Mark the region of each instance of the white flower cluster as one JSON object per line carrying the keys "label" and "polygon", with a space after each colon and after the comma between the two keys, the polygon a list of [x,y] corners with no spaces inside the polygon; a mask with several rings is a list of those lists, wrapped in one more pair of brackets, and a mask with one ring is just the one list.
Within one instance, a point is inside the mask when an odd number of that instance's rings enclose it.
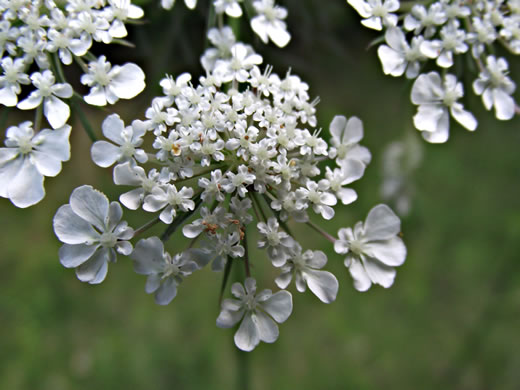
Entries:
{"label": "white flower cluster", "polygon": [[[493,109],[498,120],[509,120],[516,114],[520,114],[520,110],[513,97],[516,87],[515,83],[509,76],[509,67],[506,57],[496,57],[495,45],[513,55],[520,55],[520,8],[517,1],[493,0],[442,0],[427,2],[400,2],[396,0],[348,0],[349,4],[364,18],[362,22],[367,27],[378,30],[385,30],[384,43],[379,46],[378,53],[384,73],[397,77],[404,75],[410,79],[415,79],[412,89],[411,102],[419,107],[413,121],[415,126],[427,141],[434,143],[445,143],[449,137],[450,116],[471,132],[477,128],[477,121],[472,113],[464,109],[459,101],[464,95],[464,88],[460,78],[467,78],[468,71],[474,74],[473,92],[481,97],[486,110]],[[426,62],[434,61],[439,70],[421,73]]]}
{"label": "white flower cluster", "polygon": [[[122,66],[112,66],[103,55],[97,58],[89,51],[94,42],[109,44],[127,36],[125,22],[143,17],[143,11],[128,0],[96,0],[84,1],[72,0],[56,3],[52,0],[0,1],[0,105],[26,110],[35,109],[45,117],[52,128],[59,132],[66,131],[67,145],[63,145],[64,139],[62,134],[54,136],[51,130],[45,130],[33,136],[32,125],[26,122],[19,125],[19,130],[8,130],[6,148],[1,148],[0,174],[3,181],[0,196],[9,198],[17,207],[28,207],[38,202],[44,197],[43,176],[56,176],[61,169],[61,162],[69,159],[68,135],[71,129],[66,123],[70,116],[69,99],[73,97],[73,88],[66,80],[62,65],[71,65],[75,60],[82,69],[81,83],[91,88],[89,94],[83,98],[86,103],[98,106],[115,103],[119,99],[131,99],[145,89],[144,73],[137,65],[129,63]],[[49,153],[44,156],[37,151],[45,138],[45,149],[54,148],[60,160],[59,169]],[[42,164],[53,165],[56,169],[48,170],[42,168]],[[38,119],[34,125],[35,131],[41,127]],[[20,188],[33,189],[24,195]]]}
{"label": "white flower cluster", "polygon": [[[255,15],[251,19],[250,24],[252,29],[265,44],[271,41],[279,47],[284,47],[289,43],[291,36],[284,21],[288,14],[287,9],[276,4],[274,0],[245,0],[252,4],[252,9],[247,12],[254,11]],[[212,0],[212,5],[217,15],[222,18],[224,14],[233,18],[238,18],[242,16],[243,12],[240,4],[244,0]],[[174,5],[176,0],[161,0],[161,6],[165,9],[170,10]],[[197,0],[185,0],[185,5],[190,9],[194,9],[197,4]]]}
{"label": "white flower cluster", "polygon": [[[234,342],[241,350],[252,351],[260,341],[271,343],[278,338],[278,323],[284,322],[292,312],[292,294],[286,290],[293,279],[298,292],[308,289],[326,304],[336,300],[338,281],[334,275],[325,269],[329,260],[323,251],[308,249],[291,234],[289,223],[303,223],[330,241],[337,253],[345,255],[344,264],[349,270],[359,291],[366,291],[373,283],[388,287],[394,282],[395,268],[405,262],[406,250],[401,239],[399,218],[385,205],[377,205],[369,213],[366,221],[340,230],[336,239],[310,220],[311,213],[327,221],[335,216],[334,206],[340,203],[346,205],[358,199],[356,192],[346,186],[362,177],[371,157],[369,150],[359,144],[363,136],[363,127],[359,118],[336,116],[330,125],[331,145],[327,143],[316,129],[316,100],[310,100],[306,83],[290,72],[280,78],[269,65],[261,69],[262,57],[249,45],[236,41],[230,27],[209,30],[209,39],[216,45],[203,53],[202,62],[207,73],[194,85],[191,75],[167,76],[160,82],[164,96],[156,97],[145,113],[146,120],[135,120],[128,126],[115,114],[108,116],[102,125],[103,133],[109,141],[96,141],[91,150],[93,161],[104,168],[114,165],[113,174],[114,184],[129,187],[118,200],[131,211],[141,208],[155,217],[150,223],[132,233],[134,238],[153,223],[160,221],[167,225],[163,236],[140,239],[131,254],[136,272],[147,276],[146,293],[154,293],[157,304],[167,304],[176,296],[179,284],[189,275],[211,263],[212,270],[228,276],[232,267],[244,267],[246,281],[232,285],[233,299],[224,299],[216,326],[228,328],[240,323]],[[105,277],[107,261],[115,261],[115,250],[128,255],[130,229],[121,221],[121,209],[88,186],[74,190],[70,203],[59,210],[54,221],[56,234],[65,244],[60,253],[61,262],[68,267],[75,267],[80,279],[92,283],[99,283]],[[251,259],[248,255],[248,245],[255,236],[259,237],[256,245],[265,251],[268,262],[280,272],[274,283],[282,290],[274,293],[270,290],[256,291],[256,281],[251,276]],[[192,241],[186,250],[178,249],[173,255],[165,250],[166,241],[177,230]]]}

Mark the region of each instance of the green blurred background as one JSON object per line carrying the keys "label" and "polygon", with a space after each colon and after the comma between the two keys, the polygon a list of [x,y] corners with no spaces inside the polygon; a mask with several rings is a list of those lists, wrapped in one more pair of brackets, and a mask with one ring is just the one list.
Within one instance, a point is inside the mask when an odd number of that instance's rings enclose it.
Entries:
{"label": "green blurred background", "polygon": [[[58,242],[52,231],[52,216],[77,185],[90,184],[116,199],[120,190],[111,183],[111,172],[94,166],[89,157],[90,142],[78,123],[74,122],[71,159],[57,178],[46,179],[47,197],[32,209],[16,209],[7,199],[0,199],[0,389],[235,389],[245,375],[251,389],[520,389],[520,225],[519,118],[502,124],[485,111],[477,97],[464,102],[480,119],[476,133],[469,133],[453,122],[448,144],[432,145],[422,142],[424,161],[412,178],[415,189],[411,214],[403,219],[402,229],[409,253],[405,264],[399,268],[394,286],[388,290],[375,286],[366,294],[355,291],[348,272],[326,242],[303,227],[297,231],[310,247],[329,253],[329,268],[340,279],[340,289],[336,303],[324,305],[311,294],[294,293],[294,312],[287,322],[280,326],[280,338],[274,345],[260,344],[252,354],[238,353],[232,343],[233,331],[215,328],[215,320],[219,312],[217,298],[221,275],[205,269],[184,281],[175,300],[168,307],[158,307],[144,291],[145,278],[134,273],[129,259],[121,257],[110,269],[106,281],[97,287],[83,284],[57,261]],[[321,96],[317,118],[325,130],[335,114],[360,116],[365,126],[364,144],[372,150],[373,160],[361,182],[354,184],[360,199],[349,207],[338,208],[337,217],[326,227],[330,233],[364,218],[371,207],[380,202],[382,152],[385,145],[411,131],[411,120],[414,110],[409,101],[410,83],[383,75],[374,48],[367,50],[368,43],[378,35],[362,27],[355,12],[342,0],[281,1],[289,10],[288,26],[294,38],[285,50],[256,44],[256,48],[280,75],[289,68],[309,83],[311,96]],[[203,50],[207,0],[190,13],[179,0],[172,13],[161,11],[156,0],[144,4],[148,22],[131,30],[131,40],[137,43],[137,50],[117,47],[108,56],[113,62],[136,61],[147,70],[147,91],[133,102],[119,104],[103,112],[85,108],[99,136],[101,119],[109,112],[118,112],[126,121],[142,116],[152,97],[160,93],[157,82],[167,72],[177,74],[186,70],[199,75],[198,57]],[[273,288],[275,271],[264,270],[259,258],[255,270],[262,286]],[[147,214],[126,212],[126,216],[135,227],[146,221]],[[510,64],[513,78],[520,79],[519,61]],[[242,26],[244,40],[253,38],[246,24]]]}

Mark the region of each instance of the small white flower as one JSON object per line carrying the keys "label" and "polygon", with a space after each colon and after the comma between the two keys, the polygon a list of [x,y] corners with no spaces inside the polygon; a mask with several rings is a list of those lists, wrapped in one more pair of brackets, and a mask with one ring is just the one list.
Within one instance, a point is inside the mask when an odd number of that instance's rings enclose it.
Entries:
{"label": "small white flower", "polygon": [[214,0],[213,5],[215,8],[215,12],[218,14],[226,13],[228,16],[232,17],[237,18],[242,16],[242,10],[239,4],[242,0]]}
{"label": "small white flower", "polygon": [[388,45],[381,45],[378,49],[378,55],[382,64],[384,73],[389,74],[395,77],[401,76],[406,70],[406,77],[410,79],[417,77],[420,67],[420,62],[427,59],[420,51],[420,45],[424,40],[421,36],[412,38],[411,44],[409,45],[403,32],[400,28],[394,27],[389,27],[385,33],[385,40]]}
{"label": "small white flower", "polygon": [[258,248],[266,248],[269,257],[275,267],[279,267],[284,265],[286,261],[290,256],[291,250],[295,244],[295,242],[285,231],[279,231],[279,224],[276,218],[272,217],[267,220],[268,223],[260,222],[256,225],[261,236],[258,240]]}
{"label": "small white flower", "polygon": [[16,106],[18,102],[18,94],[20,94],[21,90],[20,84],[30,84],[30,80],[28,75],[24,73],[25,66],[25,62],[19,58],[13,61],[11,57],[6,57],[1,60],[0,64],[3,70],[3,73],[0,77],[0,104],[10,107]]}
{"label": "small white flower", "polygon": [[0,196],[11,200],[15,206],[23,208],[31,206],[42,200],[45,195],[45,191],[43,186],[44,176],[55,177],[61,170],[63,161],[68,161],[70,157],[70,148],[69,139],[71,127],[67,125],[55,130],[45,129],[34,135],[31,122],[24,122],[18,126],[14,126],[7,129],[5,142],[6,148],[0,148]]}
{"label": "small white flower", "polygon": [[64,126],[70,115],[70,110],[68,105],[58,98],[70,98],[73,93],[71,85],[67,83],[55,83],[55,77],[49,69],[42,72],[34,72],[31,76],[32,83],[37,89],[32,92],[26,99],[18,103],[17,107],[23,110],[33,109],[39,106],[43,102],[44,114],[51,126],[55,129]]}
{"label": "small white flower", "polygon": [[275,5],[273,0],[256,0],[252,3],[258,15],[251,19],[251,26],[254,32],[261,38],[264,43],[268,43],[269,39],[279,47],[284,47],[289,43],[291,36],[287,30],[286,23],[282,21],[287,17],[287,11],[285,8]]}
{"label": "small white flower", "polygon": [[285,290],[279,291],[273,294],[270,290],[264,290],[256,295],[256,281],[252,278],[247,278],[244,283],[245,287],[238,283],[233,284],[232,289],[232,293],[236,299],[225,299],[222,303],[222,310],[216,321],[217,326],[221,328],[229,328],[242,321],[234,337],[235,345],[240,349],[246,351],[251,351],[262,341],[268,343],[274,343],[280,334],[276,323],[283,323],[290,315],[293,307],[291,294]]}
{"label": "small white flower", "polygon": [[190,258],[186,253],[181,253],[172,257],[169,253],[164,250],[163,242],[157,237],[154,236],[149,238],[140,240],[130,256],[134,261],[134,270],[139,274],[148,276],[145,288],[146,293],[150,294],[154,293],[155,302],[160,305],[167,305],[174,299],[177,293],[177,287],[187,275],[188,276],[198,269],[197,263]]}
{"label": "small white flower", "polygon": [[59,240],[65,244],[59,250],[60,263],[67,268],[76,268],[76,274],[79,280],[93,284],[101,283],[105,279],[108,268],[108,262],[116,262],[116,251],[124,255],[129,255],[132,250],[132,246],[128,240],[132,238],[134,232],[125,221],[121,222],[123,212],[119,202],[109,202],[105,195],[87,185],[75,189],[71,195],[69,204],[64,205],[59,208],[53,220],[54,231]]}
{"label": "small white flower", "polygon": [[337,279],[331,272],[320,270],[327,264],[327,257],[324,252],[308,250],[302,253],[302,249],[300,245],[296,244],[289,260],[282,268],[282,273],[277,277],[275,281],[279,288],[284,289],[288,286],[294,275],[296,287],[299,292],[305,292],[307,286],[323,303],[332,303],[336,298],[339,286]]}
{"label": "small white flower", "polygon": [[143,142],[142,138],[146,131],[146,123],[139,121],[134,121],[131,126],[125,127],[123,122],[118,114],[111,114],[103,121],[102,128],[104,136],[115,143],[116,145],[103,140],[95,142],[91,148],[91,155],[92,159],[98,166],[106,168],[112,165],[116,162],[121,163],[127,161],[137,161],[144,164],[148,159],[148,157],[144,150],[138,148]]}
{"label": "small white flower", "polygon": [[177,209],[184,211],[193,210],[195,206],[195,202],[191,199],[193,195],[193,188],[182,187],[180,191],[177,191],[176,185],[170,184],[163,186],[157,186],[153,188],[150,194],[145,197],[143,208],[145,211],[152,212],[158,211],[164,208],[160,215],[160,220],[167,224],[171,224],[176,214]]}
{"label": "small white flower", "polygon": [[112,67],[110,63],[106,61],[106,56],[100,56],[97,61],[90,62],[88,66],[89,72],[81,76],[81,83],[91,87],[90,93],[83,98],[89,104],[97,106],[104,106],[108,103],[113,104],[120,99],[130,99],[138,95],[145,88],[145,76],[141,68],[132,63],[127,63],[121,66],[116,65]]}
{"label": "small white flower", "polygon": [[462,104],[457,102],[463,95],[463,86],[461,82],[457,82],[455,75],[447,74],[443,81],[437,72],[429,72],[431,73],[421,75],[416,79],[412,88],[411,100],[415,104],[419,105],[417,114],[414,117],[414,124],[417,129],[423,132],[422,135],[428,142],[437,143],[441,143],[446,142],[449,136],[449,119],[450,115],[459,123],[467,129],[471,131],[475,130],[477,126],[477,122],[474,116],[468,111],[464,110]]}
{"label": "small white flower", "polygon": [[358,222],[354,228],[343,228],[338,231],[338,238],[334,245],[335,252],[341,254],[347,254],[344,264],[348,268],[354,280],[354,287],[361,292],[369,289],[373,283],[388,288],[393,284],[396,272],[393,267],[400,266],[406,258],[406,247],[399,236],[400,230],[400,220],[387,205],[380,204],[371,209],[364,223]]}
{"label": "small white flower", "polygon": [[383,26],[391,27],[397,25],[397,15],[392,13],[399,9],[399,0],[348,0],[348,2],[364,19],[361,23],[366,27],[377,30],[382,30]]}
{"label": "small white flower", "polygon": [[121,194],[119,199],[122,204],[129,209],[136,210],[142,205],[145,196],[149,194],[155,186],[159,185],[160,175],[156,169],[151,169],[147,176],[143,168],[128,161],[124,163],[116,165],[113,172],[113,179],[115,184],[120,185],[136,186],[140,187],[122,194]]}
{"label": "small white flower", "polygon": [[[172,9],[174,5],[176,0],[161,0],[161,7],[167,10],[168,10]],[[196,7],[197,1],[198,0],[184,0],[186,7],[192,10]]]}
{"label": "small white flower", "polygon": [[493,56],[488,56],[486,60],[486,68],[479,74],[479,78],[473,82],[473,89],[477,95],[482,95],[482,100],[487,110],[491,110],[494,106],[496,118],[502,120],[509,120],[515,115],[515,102],[512,96],[516,88],[515,83],[507,76],[508,72],[508,64],[505,58],[500,58],[497,59]]}
{"label": "small white flower", "polygon": [[359,145],[359,141],[363,138],[363,125],[360,119],[356,117],[352,117],[347,121],[346,116],[338,115],[333,118],[329,129],[332,136],[331,142],[334,147],[330,149],[329,156],[332,158],[336,158],[339,165],[347,159],[352,159],[357,160],[366,165],[370,164],[371,158],[371,154],[367,148]]}

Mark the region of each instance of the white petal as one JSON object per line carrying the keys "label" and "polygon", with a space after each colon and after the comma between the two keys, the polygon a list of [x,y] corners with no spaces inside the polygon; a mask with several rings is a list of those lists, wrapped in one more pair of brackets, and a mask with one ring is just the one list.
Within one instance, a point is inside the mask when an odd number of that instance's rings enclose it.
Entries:
{"label": "white petal", "polygon": [[464,110],[461,104],[455,103],[451,108],[450,112],[454,119],[467,129],[471,131],[475,130],[477,126],[477,121],[471,112]]}
{"label": "white petal", "polygon": [[70,98],[73,94],[73,90],[71,85],[67,83],[62,83],[64,84],[55,84],[52,88],[52,93],[57,96],[63,98]]}
{"label": "white petal", "polygon": [[447,112],[447,108],[443,106],[435,104],[424,104],[419,106],[417,114],[413,117],[414,125],[418,130],[433,132],[438,131],[439,125],[443,116]]}
{"label": "white petal", "polygon": [[267,32],[269,37],[278,47],[282,48],[286,46],[289,42],[291,38],[291,37],[290,33],[280,26],[273,27],[272,25],[268,25]]}
{"label": "white petal", "polygon": [[397,52],[391,48],[385,45],[381,45],[378,49],[378,55],[382,65],[384,73],[391,75],[395,77],[401,76],[404,72],[406,68],[407,64],[405,59],[402,54]]}
{"label": "white petal", "polygon": [[144,191],[142,188],[138,188],[122,194],[119,199],[122,204],[126,207],[131,210],[137,210],[141,204],[143,200],[144,196]]}
{"label": "white petal", "polygon": [[309,288],[321,301],[325,303],[329,303],[333,302],[336,298],[338,290],[339,285],[337,280],[335,276],[331,273],[327,271],[307,270],[303,273]]}
{"label": "white petal", "polygon": [[272,296],[262,303],[262,307],[276,322],[281,323],[285,321],[290,315],[292,311],[293,304],[292,303],[292,295],[288,291],[282,290],[272,295]]}
{"label": "white petal", "polygon": [[106,141],[101,140],[94,143],[91,148],[91,157],[95,164],[99,166],[104,168],[108,167],[112,165],[121,157],[121,153],[119,148],[113,144]]}
{"label": "white petal", "polygon": [[[90,282],[95,280],[99,272],[103,270],[104,264],[105,266],[109,258],[108,251],[111,249],[99,247],[91,258],[86,262],[79,266],[76,270],[76,274],[79,280],[86,282]],[[106,276],[106,270],[105,273]]]}
{"label": "white petal", "polygon": [[217,327],[224,328],[228,328],[232,327],[238,323],[242,318],[244,314],[243,310],[236,311],[228,310],[222,310],[219,315],[216,321],[216,323]]}
{"label": "white petal", "polygon": [[70,115],[70,109],[68,105],[61,100],[52,95],[44,99],[44,114],[48,121],[51,126],[55,129],[62,127],[66,122]]}
{"label": "white petal", "polygon": [[[71,126],[67,125],[52,131],[48,129],[43,130],[34,137],[33,141],[36,143],[35,149],[62,161],[68,161],[70,158],[70,145],[69,141],[71,129]],[[42,141],[38,142],[41,137]]]}
{"label": "white petal", "polygon": [[77,188],[72,192],[70,199],[70,205],[73,212],[96,227],[101,231],[105,231],[105,221],[108,215],[109,202],[106,196],[89,185],[84,185]]}
{"label": "white petal", "polygon": [[26,99],[18,103],[17,107],[20,109],[24,110],[33,109],[40,105],[42,101],[42,97],[39,93],[38,91],[33,91]]}
{"label": "white petal", "polygon": [[42,174],[38,170],[35,165],[32,164],[29,158],[24,158],[22,165],[16,176],[12,178],[8,185],[8,194],[9,198],[16,207],[25,208],[33,205],[41,201],[45,195],[45,191],[43,186],[44,178]]}
{"label": "white petal", "polygon": [[258,330],[256,325],[253,321],[251,317],[251,313],[247,313],[244,318],[239,328],[234,336],[235,345],[240,349],[244,351],[252,351],[258,344],[260,340]]}
{"label": "white petal", "polygon": [[0,186],[0,196],[5,198],[9,197],[8,190],[9,184],[13,178],[15,178],[18,174],[23,164],[25,158],[21,157],[17,149],[13,148],[0,148],[0,183],[3,183]]}
{"label": "white petal", "polygon": [[102,282],[103,282],[106,277],[108,269],[108,262],[104,262],[93,279],[89,281],[89,284],[98,284]]}
{"label": "white petal", "polygon": [[342,189],[338,190],[336,194],[341,201],[343,205],[347,205],[352,203],[357,200],[357,193],[353,189],[347,188],[340,188]]}
{"label": "white petal", "polygon": [[17,105],[18,99],[16,92],[15,94],[14,88],[9,88],[9,86],[4,86],[4,87],[0,89],[0,104],[1,104],[8,107],[13,107]]}
{"label": "white petal", "polygon": [[351,144],[358,143],[363,137],[363,125],[361,120],[354,116],[348,120],[346,124],[345,131],[343,135],[342,143],[347,144],[347,143]]}
{"label": "white petal", "polygon": [[329,130],[332,136],[337,139],[339,140],[346,126],[347,122],[347,118],[344,116],[340,115],[336,115],[333,119],[330,124]]}
{"label": "white petal", "polygon": [[114,77],[109,85],[110,87],[119,98],[130,99],[142,92],[145,87],[145,81],[144,83],[145,76],[140,67],[132,63],[128,63],[120,67],[118,74]]}
{"label": "white petal", "polygon": [[369,256],[372,257],[389,266],[400,266],[405,260],[407,251],[402,239],[398,237],[393,237],[387,240],[366,243],[363,247],[363,251]]}
{"label": "white petal", "polygon": [[115,143],[119,145],[124,145],[125,141],[122,136],[122,134],[125,129],[124,123],[122,119],[120,118],[118,114],[111,114],[105,118],[102,124],[102,129],[104,136]]}
{"label": "white petal", "polygon": [[60,262],[64,267],[69,268],[74,268],[82,264],[91,257],[99,246],[100,245],[94,245],[78,244],[74,245],[64,244],[59,250],[59,256]]}
{"label": "white petal", "polygon": [[256,324],[260,340],[267,343],[272,343],[276,341],[279,335],[279,331],[278,327],[274,321],[269,317],[265,314],[257,310],[252,316],[252,321]]}
{"label": "white petal", "polygon": [[349,262],[349,271],[354,281],[354,288],[359,291],[363,292],[368,290],[371,287],[372,283],[365,269],[361,263],[357,258],[351,257],[347,257],[345,263]]}
{"label": "white petal", "polygon": [[[122,164],[118,164],[114,169],[113,178],[115,184],[120,185],[139,186],[142,182],[141,178],[138,173],[138,168],[133,168],[129,161]],[[144,170],[139,169],[144,175]]]}
{"label": "white petal", "polygon": [[258,35],[265,44],[269,43],[268,42],[267,26],[266,26],[264,18],[260,16],[255,16],[251,21],[251,27],[254,32]]}
{"label": "white petal", "polygon": [[515,112],[515,103],[513,98],[501,89],[495,88],[493,91],[493,103],[495,108],[495,112],[497,119],[502,120],[509,120],[514,116]]}
{"label": "white petal", "polygon": [[161,276],[158,274],[152,274],[148,276],[145,286],[145,292],[149,294],[153,293],[160,287],[161,283]]}
{"label": "white petal", "polygon": [[105,88],[96,85],[96,86],[92,87],[88,95],[85,95],[84,98],[85,102],[91,105],[98,106],[105,106],[107,103]]}
{"label": "white petal", "polygon": [[42,175],[47,176],[53,177],[57,175],[61,170],[61,161],[57,159],[50,155],[42,153],[34,150],[31,154],[31,159],[37,169]]}
{"label": "white petal", "polygon": [[397,235],[400,231],[400,220],[397,216],[387,205],[379,204],[372,208],[369,213],[364,224],[364,237],[368,240],[385,240]]}
{"label": "white petal", "polygon": [[160,305],[166,305],[170,303],[175,297],[177,293],[177,283],[173,277],[170,277],[163,281],[161,285],[155,294],[155,302]]}
{"label": "white petal", "polygon": [[374,284],[378,284],[386,288],[390,287],[393,283],[396,273],[395,269],[388,266],[374,259],[366,257],[364,263],[365,269],[369,277]]}
{"label": "white petal", "polygon": [[97,233],[89,223],[74,213],[69,204],[65,204],[59,208],[53,220],[54,231],[59,240],[68,244],[80,244],[94,241],[99,238],[99,233]]}
{"label": "white petal", "polygon": [[164,246],[161,240],[155,236],[148,238],[139,240],[130,256],[134,261],[133,263],[135,272],[139,274],[148,275],[159,273],[162,269],[162,264],[164,264]]}

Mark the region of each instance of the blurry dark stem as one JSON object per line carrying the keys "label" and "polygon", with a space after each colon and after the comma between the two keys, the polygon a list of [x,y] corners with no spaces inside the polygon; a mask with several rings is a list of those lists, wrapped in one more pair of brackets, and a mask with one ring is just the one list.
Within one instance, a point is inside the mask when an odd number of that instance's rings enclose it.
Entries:
{"label": "blurry dark stem", "polygon": [[520,115],[520,106],[519,106],[515,104],[515,113],[516,115]]}
{"label": "blurry dark stem", "polygon": [[40,130],[43,113],[43,101],[36,109],[34,123],[34,131],[37,132]]}
{"label": "blurry dark stem", "polygon": [[250,269],[249,258],[248,254],[248,250],[247,235],[246,231],[244,231],[244,235],[243,239],[245,251],[244,262],[246,278],[251,276]]}
{"label": "blurry dark stem", "polygon": [[72,100],[70,102],[74,112],[78,114],[79,119],[85,131],[91,140],[93,142],[97,141],[97,139],[90,123],[82,109],[79,106],[78,101],[81,99],[76,96],[73,96]]}
{"label": "blurry dark stem", "polygon": [[316,231],[326,239],[332,243],[333,243],[337,240],[335,238],[326,232],[318,226],[311,221],[308,221],[306,224],[310,227]]}
{"label": "blurry dark stem", "polygon": [[[259,211],[263,219],[263,221],[267,221],[267,218],[255,193],[254,192],[250,192],[253,206],[253,208],[255,211],[256,214]],[[257,214],[257,218],[258,218],[258,214]],[[256,204],[256,208],[255,206]]]}
{"label": "blurry dark stem", "polygon": [[1,111],[0,118],[0,128],[5,128],[6,123],[8,118],[9,111],[8,107],[3,107]]}
{"label": "blurry dark stem", "polygon": [[134,238],[138,235],[144,232],[156,224],[160,220],[159,217],[156,217],[139,228],[134,231],[134,234],[132,238]]}
{"label": "blurry dark stem", "polygon": [[249,360],[250,357],[249,352],[245,352],[235,347],[236,352],[237,366],[237,390],[246,390],[250,389]]}

